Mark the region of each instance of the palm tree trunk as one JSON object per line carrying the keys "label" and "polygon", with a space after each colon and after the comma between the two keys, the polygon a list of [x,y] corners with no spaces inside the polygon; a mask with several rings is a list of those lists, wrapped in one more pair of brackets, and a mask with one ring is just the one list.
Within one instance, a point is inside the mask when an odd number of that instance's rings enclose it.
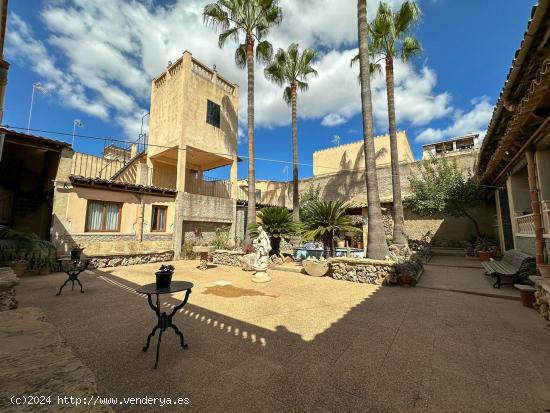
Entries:
{"label": "palm tree trunk", "polygon": [[323,255],[325,259],[327,259],[334,256],[334,233],[331,231],[327,231],[327,232],[323,234],[322,238],[323,242]]}
{"label": "palm tree trunk", "polygon": [[385,60],[386,66],[386,76],[387,96],[390,142],[392,179],[393,199],[393,220],[394,224],[393,231],[393,243],[407,245],[407,239],[405,234],[403,208],[400,177],[399,158],[397,141],[396,118],[395,111],[393,57],[388,55]]}
{"label": "palm tree trunk", "polygon": [[292,143],[293,165],[293,220],[298,223],[299,220],[299,178],[298,169],[297,126],[297,95],[296,84],[294,81],[291,86],[291,94],[292,116]]}
{"label": "palm tree trunk", "polygon": [[[247,60],[247,96],[248,100],[247,117],[248,139],[248,201],[247,220],[249,225],[256,222],[255,174],[254,136],[254,39],[249,33],[246,38]],[[250,238],[248,229],[246,229],[246,234],[245,239],[249,242]]]}
{"label": "palm tree trunk", "polygon": [[379,196],[373,136],[371,91],[370,84],[369,55],[366,0],[358,0],[357,6],[358,12],[358,29],[360,72],[364,147],[368,209],[368,231],[367,254],[369,258],[380,259],[384,259],[389,253],[385,237]]}

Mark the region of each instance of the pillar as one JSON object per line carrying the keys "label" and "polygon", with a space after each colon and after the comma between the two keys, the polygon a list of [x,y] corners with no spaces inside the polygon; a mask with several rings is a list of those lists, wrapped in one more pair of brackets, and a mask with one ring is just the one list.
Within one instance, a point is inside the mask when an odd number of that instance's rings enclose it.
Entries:
{"label": "pillar", "polygon": [[530,147],[526,152],[527,165],[529,188],[529,192],[533,214],[533,218],[535,227],[535,249],[536,253],[535,256],[537,265],[544,264],[544,247],[543,230],[538,186],[537,181],[536,166],[534,152]]}
{"label": "pillar", "polygon": [[177,170],[177,180],[176,185],[177,193],[175,205],[175,212],[173,234],[173,243],[174,259],[181,259],[182,257],[181,253],[183,241],[183,224],[184,208],[185,196],[186,166],[186,161],[187,149],[186,145],[180,144],[178,153]]}

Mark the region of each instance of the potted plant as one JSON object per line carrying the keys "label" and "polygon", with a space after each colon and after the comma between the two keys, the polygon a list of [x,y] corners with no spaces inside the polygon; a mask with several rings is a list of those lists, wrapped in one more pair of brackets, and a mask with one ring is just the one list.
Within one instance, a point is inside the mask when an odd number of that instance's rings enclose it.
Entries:
{"label": "potted plant", "polygon": [[27,230],[20,231],[12,229],[6,226],[0,226],[0,261],[9,262],[15,274],[19,276],[23,275],[27,269],[30,263],[34,262],[40,257],[50,253],[54,247],[50,242],[40,239],[37,234]]}
{"label": "potted plant", "polygon": [[74,244],[70,252],[71,258],[71,259],[75,260],[79,260],[81,257],[84,247],[80,247],[82,246],[78,244]]}
{"label": "potted plant", "polygon": [[484,237],[480,237],[477,242],[476,247],[477,250],[481,261],[490,261],[492,254],[492,246],[490,242]]}
{"label": "potted plant", "polygon": [[157,288],[169,288],[171,283],[173,272],[174,274],[174,267],[171,265],[161,265],[161,266],[157,272],[155,273],[156,277],[156,284]]}

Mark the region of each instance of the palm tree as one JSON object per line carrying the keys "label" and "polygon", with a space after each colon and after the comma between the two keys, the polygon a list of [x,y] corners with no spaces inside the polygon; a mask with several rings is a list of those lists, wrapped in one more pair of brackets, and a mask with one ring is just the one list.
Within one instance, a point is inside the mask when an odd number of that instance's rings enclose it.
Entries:
{"label": "palm tree", "polygon": [[264,72],[267,79],[281,86],[287,85],[284,91],[283,97],[286,103],[292,106],[292,142],[293,164],[293,220],[299,222],[299,186],[297,140],[297,91],[307,91],[309,86],[306,81],[309,76],[317,77],[317,71],[310,65],[316,56],[316,51],[307,47],[300,55],[298,48],[298,44],[294,43],[288,47],[287,51],[280,49],[277,52],[273,61],[265,68]]}
{"label": "palm tree", "polygon": [[360,76],[363,125],[364,152],[365,158],[366,181],[368,205],[368,230],[367,253],[369,258],[380,259],[384,259],[389,253],[385,237],[378,187],[375,156],[376,156],[373,137],[372,104],[369,67],[370,67],[369,55],[368,32],[367,11],[366,0],[358,0],[357,4],[358,22],[358,32]]}
{"label": "palm tree", "polygon": [[380,60],[372,64],[371,70],[381,72],[380,61],[385,59],[385,66],[390,140],[393,200],[393,219],[394,223],[393,234],[393,242],[397,244],[407,244],[407,239],[404,226],[403,207],[401,192],[399,161],[397,142],[397,133],[394,91],[394,59],[397,58],[405,62],[422,50],[419,41],[408,34],[410,30],[419,19],[421,14],[418,4],[414,1],[405,1],[397,12],[393,13],[391,7],[386,3],[380,2],[376,16],[369,26],[371,45],[371,55],[381,56]]}
{"label": "palm tree", "polygon": [[[258,217],[264,230],[270,235],[271,250],[270,255],[280,255],[280,245],[281,239],[290,237],[299,231],[299,225],[293,221],[293,217],[287,208],[274,206],[275,207],[267,207],[260,210]],[[249,234],[256,234],[259,224],[254,223],[249,226]]]}
{"label": "palm tree", "polygon": [[334,236],[338,233],[360,231],[353,224],[351,218],[345,214],[347,202],[342,200],[336,201],[327,201],[315,200],[308,203],[307,207],[307,220],[303,223],[305,231],[304,236],[311,239],[321,239],[324,247],[323,252],[323,257],[328,258],[334,256]]}
{"label": "palm tree", "polygon": [[[219,34],[218,45],[221,49],[229,38],[239,44],[235,54],[235,61],[238,67],[247,69],[247,92],[248,104],[247,117],[248,139],[248,222],[252,223],[256,221],[255,176],[254,145],[254,49],[256,53],[256,59],[263,63],[268,63],[272,56],[272,46],[265,38],[271,28],[282,21],[282,12],[277,0],[218,0],[217,2],[206,5],[203,11],[203,18],[205,23],[211,25]],[[244,43],[241,43],[241,36],[244,36]]]}

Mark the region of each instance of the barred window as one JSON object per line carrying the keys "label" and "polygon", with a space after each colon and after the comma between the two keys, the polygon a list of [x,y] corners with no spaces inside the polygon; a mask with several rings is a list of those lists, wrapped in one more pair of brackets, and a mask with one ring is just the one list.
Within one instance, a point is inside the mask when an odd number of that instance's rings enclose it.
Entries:
{"label": "barred window", "polygon": [[206,122],[213,126],[220,128],[220,105],[217,104],[209,100],[207,100],[207,113]]}

